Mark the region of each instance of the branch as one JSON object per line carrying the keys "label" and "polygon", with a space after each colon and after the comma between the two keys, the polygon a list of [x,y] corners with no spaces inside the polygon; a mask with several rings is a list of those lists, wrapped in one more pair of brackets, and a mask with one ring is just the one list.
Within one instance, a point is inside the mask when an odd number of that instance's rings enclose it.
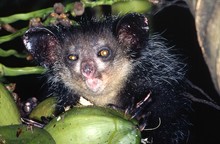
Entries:
{"label": "branch", "polygon": [[193,89],[199,91],[197,92],[201,93],[202,97],[203,96],[210,101],[214,103],[215,101],[207,94],[200,88],[191,82],[192,81],[187,80],[186,82],[190,85],[188,86],[192,86],[190,87],[193,88]]}
{"label": "branch", "polygon": [[85,6],[86,7],[93,7],[101,5],[113,5],[115,3],[120,2],[133,1],[131,0],[99,0],[95,1],[81,0],[81,1]]}
{"label": "branch", "polygon": [[47,8],[45,9],[39,10],[23,14],[16,14],[9,16],[5,17],[1,17],[0,20],[0,24],[7,24],[15,22],[19,20],[30,20],[31,18],[40,17],[44,17],[46,16],[53,11],[53,8]]}
{"label": "branch", "polygon": [[6,51],[0,48],[0,57],[5,57],[14,56],[18,58],[25,58],[28,56],[25,54],[19,54],[16,50],[10,49],[12,50],[8,50]]}
{"label": "branch", "polygon": [[[48,8],[31,12],[28,13],[16,14],[10,16],[4,17],[0,17],[0,24],[9,24],[15,22],[19,20],[29,20],[33,18],[39,17],[44,18],[52,12],[55,10],[51,7],[49,8]],[[133,1],[131,0],[99,0],[95,1],[81,0],[81,1],[85,7],[93,7],[103,5],[113,5],[113,4],[118,2]],[[65,6],[65,12],[72,11],[74,7],[74,3],[70,3]]]}
{"label": "branch", "polygon": [[15,68],[11,68],[7,67],[0,63],[0,77],[7,76],[18,76],[22,75],[35,74],[41,74],[45,72],[46,70],[44,68],[37,66],[33,67],[29,67]]}
{"label": "branch", "polygon": [[220,111],[220,106],[214,103],[203,99],[197,98],[192,95],[188,93],[185,93],[184,96],[185,96],[194,102],[201,103],[209,106],[213,108],[215,108],[215,109]]}
{"label": "branch", "polygon": [[19,36],[23,35],[23,33],[29,28],[25,28],[21,29],[16,32],[5,36],[1,36],[0,39],[0,44],[11,40]]}

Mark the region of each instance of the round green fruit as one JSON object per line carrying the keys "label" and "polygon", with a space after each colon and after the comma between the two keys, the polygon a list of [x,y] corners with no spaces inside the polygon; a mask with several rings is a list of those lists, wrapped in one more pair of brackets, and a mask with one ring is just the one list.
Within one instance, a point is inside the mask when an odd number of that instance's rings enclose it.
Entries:
{"label": "round green fruit", "polygon": [[20,113],[19,112],[16,104],[10,93],[0,81],[0,126],[10,125],[15,124],[21,124],[20,115]]}
{"label": "round green fruit", "polygon": [[55,142],[48,132],[43,129],[31,126],[22,125],[22,124],[20,125],[15,125],[1,126],[0,129],[0,144],[55,144]]}
{"label": "round green fruit", "polygon": [[56,142],[56,144],[62,144],[66,143],[71,144],[83,144],[87,143],[92,144],[139,144],[141,139],[141,135],[137,125],[137,121],[133,120],[130,120],[130,117],[125,115],[125,114],[115,110],[109,108],[97,107],[93,107],[77,107],[70,110],[64,113],[58,117],[53,119],[50,123],[46,125],[44,129],[49,132]]}

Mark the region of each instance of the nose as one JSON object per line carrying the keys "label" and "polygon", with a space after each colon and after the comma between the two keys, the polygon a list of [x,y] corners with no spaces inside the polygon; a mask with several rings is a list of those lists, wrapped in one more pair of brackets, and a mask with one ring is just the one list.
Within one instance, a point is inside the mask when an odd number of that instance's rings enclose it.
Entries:
{"label": "nose", "polygon": [[94,76],[96,69],[95,63],[91,60],[88,60],[81,63],[81,72],[83,76],[87,78],[91,78],[94,77]]}

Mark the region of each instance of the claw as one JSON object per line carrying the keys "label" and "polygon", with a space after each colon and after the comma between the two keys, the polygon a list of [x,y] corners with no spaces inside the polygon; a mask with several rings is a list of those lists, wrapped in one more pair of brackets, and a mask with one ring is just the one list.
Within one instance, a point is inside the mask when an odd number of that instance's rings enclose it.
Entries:
{"label": "claw", "polygon": [[[129,114],[131,115],[130,119],[134,119],[134,118],[139,121],[139,130],[142,131],[144,130],[147,125],[149,117],[151,114],[151,112],[147,112],[147,114],[145,110],[146,106],[153,100],[149,97],[151,96],[151,92],[149,92],[145,98],[137,103],[135,103],[135,97],[132,97],[131,101],[131,105],[128,106],[124,111],[125,115]],[[119,110],[123,110],[123,109],[113,104],[108,104],[108,108],[109,107],[113,109]]]}
{"label": "claw", "polygon": [[152,100],[151,98],[150,100],[151,92],[149,92],[146,97],[142,100],[135,104],[135,100],[133,96],[132,99],[131,103],[133,103],[125,110],[125,114],[130,114],[131,116],[130,120],[131,119],[135,119],[134,118],[138,120],[139,122],[139,127],[140,131],[143,131],[147,125],[149,117],[151,114],[151,112],[144,112],[146,107]]}
{"label": "claw", "polygon": [[147,96],[142,100],[137,103],[135,107],[131,110],[130,114],[132,115],[131,119],[136,118],[139,116],[144,109],[151,101],[150,96],[151,96],[151,92],[149,92]]}
{"label": "claw", "polygon": [[[132,112],[134,108],[135,104],[134,106],[135,102],[133,101],[135,100],[133,96],[131,102],[131,105],[128,106],[125,111],[125,114],[132,114]],[[132,119],[132,118],[131,117],[131,119]]]}
{"label": "claw", "polygon": [[147,125],[149,116],[151,115],[151,112],[146,113],[148,114],[141,115],[141,117],[139,119],[139,130],[142,131],[144,130]]}

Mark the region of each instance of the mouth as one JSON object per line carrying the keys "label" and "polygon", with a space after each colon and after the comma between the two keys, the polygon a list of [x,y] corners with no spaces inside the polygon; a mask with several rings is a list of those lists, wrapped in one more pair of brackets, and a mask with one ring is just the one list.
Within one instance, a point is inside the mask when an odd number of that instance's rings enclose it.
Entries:
{"label": "mouth", "polygon": [[101,90],[102,84],[103,83],[101,79],[97,78],[87,78],[85,82],[86,82],[86,87],[87,85],[88,89],[95,93]]}
{"label": "mouth", "polygon": [[80,69],[82,77],[85,82],[86,85],[88,89],[94,93],[98,93],[96,92],[100,91],[100,87],[101,88],[103,83],[102,80],[98,76],[99,72],[98,74],[96,63],[92,60],[86,60],[81,63],[81,65]]}

